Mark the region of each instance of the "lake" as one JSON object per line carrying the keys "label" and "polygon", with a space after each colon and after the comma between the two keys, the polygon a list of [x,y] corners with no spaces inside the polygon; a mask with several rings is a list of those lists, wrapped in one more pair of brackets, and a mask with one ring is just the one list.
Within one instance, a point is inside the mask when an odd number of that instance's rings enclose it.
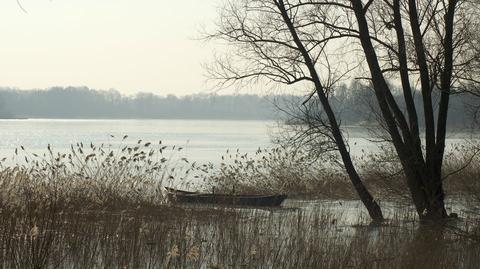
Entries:
{"label": "lake", "polygon": [[[135,143],[140,139],[154,143],[160,140],[166,145],[184,147],[180,155],[194,161],[219,163],[222,155],[228,149],[239,150],[244,153],[254,152],[259,148],[271,146],[271,139],[270,135],[276,131],[276,121],[226,120],[77,120],[43,119],[29,119],[27,120],[0,120],[0,155],[8,158],[7,163],[15,162],[14,155],[15,148],[22,146],[29,152],[41,153],[46,151],[48,144],[52,145],[53,150],[62,152],[70,149],[70,145],[78,142],[99,144],[114,145],[124,143]],[[368,140],[369,135],[367,129],[360,127],[347,127],[349,142],[353,155],[360,155],[364,151],[369,152],[377,149],[377,144]],[[461,142],[467,135],[462,133],[449,138],[447,144]],[[126,140],[122,142],[123,135],[129,135]]]}

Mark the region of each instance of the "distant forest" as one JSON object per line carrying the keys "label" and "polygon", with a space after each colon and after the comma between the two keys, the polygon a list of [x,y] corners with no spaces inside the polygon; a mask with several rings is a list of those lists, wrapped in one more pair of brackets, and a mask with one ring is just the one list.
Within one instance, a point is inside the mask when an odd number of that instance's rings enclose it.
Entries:
{"label": "distant forest", "polygon": [[255,95],[216,95],[198,94],[179,97],[172,95],[162,96],[149,93],[139,93],[133,96],[125,96],[114,90],[95,90],[84,87],[55,87],[50,89],[40,90],[20,90],[5,88],[0,88],[0,118],[48,118],[71,119],[195,119],[274,119],[274,105],[266,98]]}
{"label": "distant forest", "polygon": [[[139,93],[133,96],[123,95],[115,90],[95,90],[84,87],[55,87],[47,89],[23,90],[0,87],[0,118],[46,118],[69,119],[244,119],[253,120],[288,119],[288,117],[277,108],[299,106],[306,98],[302,96],[274,95],[268,96],[249,95],[245,94],[231,95],[197,94],[179,97],[172,95],[162,96],[149,93]],[[340,85],[330,99],[333,107],[340,113],[343,124],[353,125],[374,122],[372,110],[376,109],[371,106],[374,96],[372,91],[368,87],[355,83],[349,85]],[[467,95],[453,95],[449,119],[449,125],[466,126],[471,120],[471,97]],[[417,94],[417,103],[420,107],[420,94]],[[394,98],[402,98],[400,91]],[[421,116],[421,106],[418,112]]]}

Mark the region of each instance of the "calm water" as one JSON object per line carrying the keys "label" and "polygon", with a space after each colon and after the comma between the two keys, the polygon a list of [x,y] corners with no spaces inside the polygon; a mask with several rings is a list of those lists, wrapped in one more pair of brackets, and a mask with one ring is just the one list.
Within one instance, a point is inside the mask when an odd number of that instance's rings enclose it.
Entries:
{"label": "calm water", "polygon": [[[16,147],[24,146],[30,152],[41,152],[46,150],[48,144],[52,145],[55,151],[63,151],[69,149],[70,145],[78,142],[100,144],[136,143],[139,139],[155,143],[162,139],[162,144],[179,146],[185,148],[180,154],[197,161],[217,161],[227,149],[240,149],[246,152],[250,152],[270,144],[270,139],[268,135],[269,126],[273,126],[274,122],[256,121],[226,121],[204,120],[58,120],[43,119],[39,120],[0,120],[0,155],[7,157],[12,156]],[[121,142],[123,135],[129,135],[125,142]]]}
{"label": "calm water", "polygon": [[[270,134],[276,132],[274,121],[232,121],[210,120],[65,120],[35,119],[33,120],[0,120],[0,155],[4,157],[10,157],[14,155],[14,149],[23,146],[30,152],[40,153],[46,151],[47,145],[52,144],[54,151],[64,151],[69,149],[70,145],[78,142],[99,144],[103,143],[112,145],[123,143],[121,139],[124,135],[128,135],[127,143],[136,143],[140,138],[144,141],[156,142],[161,139],[163,144],[180,146],[185,149],[181,152],[182,156],[200,162],[209,162],[218,163],[227,149],[238,149],[244,153],[256,151],[260,147],[267,147],[271,145]],[[377,145],[368,140],[368,131],[360,127],[350,127],[348,131],[351,150],[354,155],[359,155],[364,151],[376,150]],[[463,141],[463,136],[456,136],[449,139],[449,144]]]}

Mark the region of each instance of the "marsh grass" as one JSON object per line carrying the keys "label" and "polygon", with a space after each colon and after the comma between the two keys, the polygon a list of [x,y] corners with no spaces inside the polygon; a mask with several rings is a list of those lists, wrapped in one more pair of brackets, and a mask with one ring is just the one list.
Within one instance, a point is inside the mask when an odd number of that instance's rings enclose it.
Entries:
{"label": "marsh grass", "polygon": [[221,192],[231,193],[233,190],[237,193],[260,193],[264,194],[283,193],[298,197],[330,198],[347,197],[354,198],[355,195],[344,174],[329,163],[318,162],[307,153],[301,150],[279,146],[274,148],[258,149],[254,154],[242,153],[238,150],[234,151],[228,151],[222,157],[219,167],[209,165],[202,176],[207,189],[215,189]]}
{"label": "marsh grass", "polygon": [[467,194],[476,200],[476,202],[480,202],[480,142],[474,143],[468,143],[458,144],[454,146],[452,151],[449,152],[445,160],[445,183],[452,193],[457,194]]}
{"label": "marsh grass", "polygon": [[117,212],[93,212],[58,214],[54,217],[48,216],[33,226],[24,216],[1,212],[0,235],[0,268],[387,268],[474,268],[480,261],[480,245],[446,228],[420,226],[415,222],[405,222],[402,215],[398,215],[383,226],[370,226],[360,219],[357,225],[345,225],[338,211],[327,207],[314,211],[291,209],[268,210],[243,208],[231,209],[208,207],[170,207],[156,210],[140,210]]}
{"label": "marsh grass", "polygon": [[475,268],[480,262],[480,233],[478,215],[464,213],[460,218],[440,227],[420,226],[412,210],[402,205],[389,211],[387,222],[380,226],[371,226],[361,213],[352,220],[352,213],[362,210],[348,202],[325,200],[304,201],[286,202],[285,207],[277,209],[229,208],[210,206],[182,206],[167,203],[161,186],[186,180],[192,173],[201,176],[209,186],[230,191],[233,181],[238,191],[253,192],[287,192],[301,196],[313,191],[322,193],[324,198],[348,196],[348,181],[344,181],[342,174],[311,163],[299,152],[292,154],[278,149],[261,150],[254,156],[242,155],[238,152],[229,153],[220,169],[213,172],[212,164],[198,165],[173,156],[180,149],[138,140],[134,143],[126,143],[119,148],[78,144],[66,153],[55,153],[50,147],[45,155],[38,156],[21,149],[16,154],[27,158],[24,163],[1,168],[0,177],[0,268],[28,268],[35,269],[58,268],[387,268]]}
{"label": "marsh grass", "polygon": [[[204,176],[207,188],[229,193],[233,191],[241,193],[285,193],[293,197],[323,199],[358,199],[343,168],[330,157],[318,159],[299,149],[295,149],[280,146],[275,148],[265,149],[260,149],[254,154],[244,154],[238,151],[226,151],[218,168],[210,165]],[[397,202],[410,203],[409,193],[399,160],[391,147],[380,146],[379,151],[374,153],[367,153],[355,158],[358,170],[366,184],[375,196],[380,199],[393,200]],[[465,142],[453,145],[446,154],[443,171],[445,188],[447,195],[459,197],[471,197],[480,202],[480,145],[478,141],[465,141]]]}
{"label": "marsh grass", "polygon": [[[165,204],[165,197],[162,186],[169,184],[173,182],[185,182],[185,178],[191,171],[196,169],[195,164],[190,165],[186,159],[179,159],[174,155],[183,148],[163,145],[161,141],[156,144],[139,140],[135,143],[122,142],[118,145],[99,145],[78,143],[67,152],[56,152],[49,146],[45,154],[30,153],[22,147],[15,150],[15,154],[21,162],[8,166],[2,166],[0,173],[0,208],[4,209],[27,210],[34,211],[41,207],[54,207],[58,210],[68,209],[79,210],[125,209],[141,207],[153,207]],[[128,137],[124,136],[123,141]]]}

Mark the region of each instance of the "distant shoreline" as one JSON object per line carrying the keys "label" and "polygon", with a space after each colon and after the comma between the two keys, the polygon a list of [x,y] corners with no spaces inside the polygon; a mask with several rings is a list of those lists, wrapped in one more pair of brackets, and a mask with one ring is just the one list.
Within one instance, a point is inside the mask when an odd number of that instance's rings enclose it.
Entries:
{"label": "distant shoreline", "polygon": [[85,120],[126,120],[124,121],[130,120],[134,121],[135,120],[173,120],[200,121],[204,120],[213,121],[270,121],[274,122],[279,120],[277,119],[272,119],[264,118],[266,119],[250,118],[103,118],[99,117],[93,118],[70,118],[48,117],[50,118],[42,117],[6,117],[4,118],[0,117],[0,120],[64,120],[68,121],[69,120],[73,121],[78,120],[80,121]]}
{"label": "distant shoreline", "polygon": [[0,120],[27,120],[31,118],[25,117],[0,117]]}

